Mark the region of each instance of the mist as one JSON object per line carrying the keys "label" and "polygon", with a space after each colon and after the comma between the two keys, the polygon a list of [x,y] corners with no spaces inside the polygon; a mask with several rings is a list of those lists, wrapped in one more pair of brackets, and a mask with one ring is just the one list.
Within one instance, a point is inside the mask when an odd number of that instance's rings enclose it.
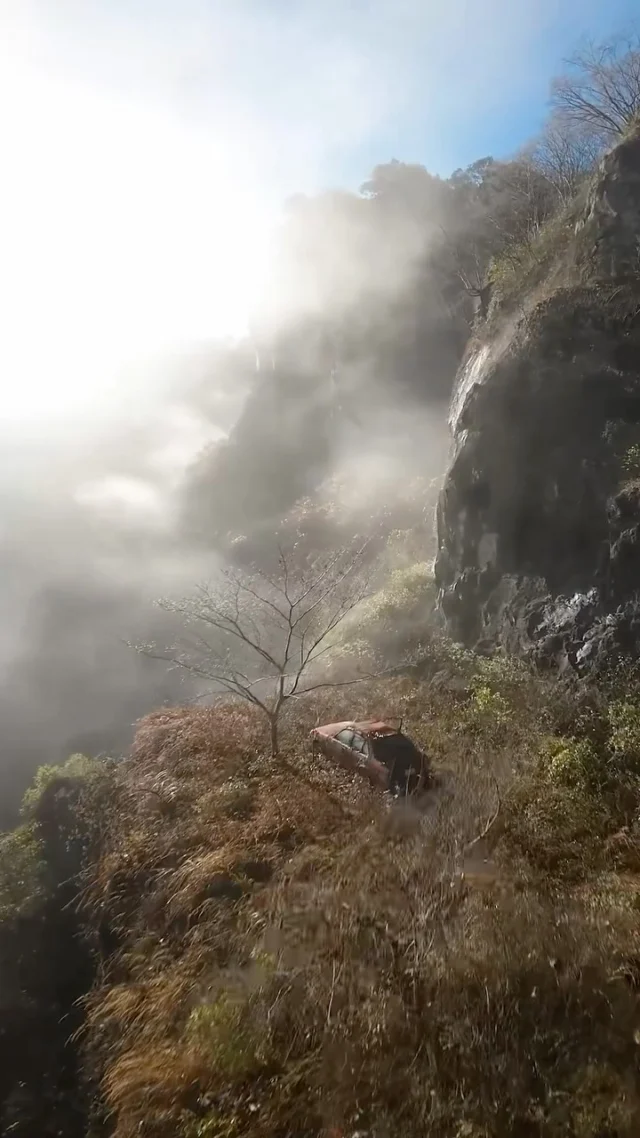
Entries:
{"label": "mist", "polygon": [[[465,296],[448,294],[434,268],[444,230],[456,236],[458,211],[448,183],[417,165],[385,165],[395,123],[414,121],[420,101],[435,99],[454,58],[466,78],[447,94],[451,132],[474,98],[488,113],[511,78],[504,52],[542,34],[553,8],[550,2],[515,15],[503,0],[475,9],[408,2],[267,4],[50,2],[0,4],[0,128],[7,175],[0,204],[0,299],[2,303],[0,441],[0,696],[3,823],[11,818],[31,771],[77,750],[116,754],[127,748],[135,719],[162,703],[195,698],[199,693],[124,643],[170,635],[153,599],[186,591],[213,570],[238,536],[249,539],[254,556],[287,518],[303,525],[330,512],[347,529],[404,508],[412,478],[437,479],[447,450],[446,404],[473,313]],[[434,114],[420,114],[432,140],[443,133]],[[462,19],[474,48],[461,48]]]}

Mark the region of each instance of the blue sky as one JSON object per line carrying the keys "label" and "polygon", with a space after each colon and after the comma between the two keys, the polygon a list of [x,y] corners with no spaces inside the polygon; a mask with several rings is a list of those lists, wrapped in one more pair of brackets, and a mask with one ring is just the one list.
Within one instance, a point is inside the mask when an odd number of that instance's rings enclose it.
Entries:
{"label": "blue sky", "polygon": [[636,0],[537,0],[514,0],[510,2],[473,0],[443,0],[442,5],[433,5],[434,23],[416,21],[420,33],[412,44],[410,35],[398,51],[397,66],[403,72],[407,96],[401,108],[344,160],[350,182],[375,162],[393,156],[402,160],[421,162],[442,177],[484,155],[508,156],[539,131],[548,110],[549,89],[552,78],[565,70],[565,61],[586,38],[597,40],[638,28],[640,11]]}
{"label": "blue sky", "polygon": [[69,402],[109,393],[121,362],[183,342],[242,330],[249,310],[269,291],[269,243],[283,200],[292,193],[339,185],[358,188],[375,164],[394,158],[422,163],[443,176],[489,153],[499,157],[513,152],[540,127],[552,77],[583,37],[607,37],[628,26],[636,14],[637,0],[305,0],[0,0],[0,134],[4,173],[0,190],[0,304],[4,315],[0,346],[1,414],[25,413],[29,404],[65,417]]}

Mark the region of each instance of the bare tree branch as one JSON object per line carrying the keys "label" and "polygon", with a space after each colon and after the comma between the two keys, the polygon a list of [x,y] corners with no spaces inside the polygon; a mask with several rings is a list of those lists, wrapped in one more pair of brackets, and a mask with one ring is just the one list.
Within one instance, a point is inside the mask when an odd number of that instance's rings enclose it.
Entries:
{"label": "bare tree branch", "polygon": [[597,133],[602,140],[611,141],[625,131],[640,111],[640,35],[636,34],[603,43],[588,42],[567,61],[571,71],[556,81],[553,86],[552,103],[568,119]]}
{"label": "bare tree branch", "polygon": [[192,596],[179,600],[163,599],[158,604],[182,619],[186,632],[179,644],[160,651],[155,645],[137,645],[139,652],[212,682],[215,692],[231,695],[258,707],[270,722],[272,753],[278,752],[278,722],[281,709],[289,699],[324,687],[345,686],[362,681],[366,676],[336,682],[318,675],[317,664],[331,652],[333,634],[347,615],[369,594],[362,574],[366,545],[340,550],[314,564],[300,567],[291,553],[278,547],[279,575],[271,578],[258,571],[246,572],[233,567],[222,572],[214,582],[199,586]]}

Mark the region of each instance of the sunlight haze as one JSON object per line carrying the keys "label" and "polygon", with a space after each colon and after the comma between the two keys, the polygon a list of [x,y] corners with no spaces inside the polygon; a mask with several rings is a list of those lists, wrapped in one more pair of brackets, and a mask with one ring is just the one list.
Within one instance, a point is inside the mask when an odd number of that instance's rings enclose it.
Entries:
{"label": "sunlight haze", "polygon": [[446,6],[429,0],[330,0],[323,4],[307,0],[190,0],[156,3],[145,0],[0,0],[0,134],[4,172],[0,197],[0,302],[2,306],[0,422],[66,420],[77,414],[97,416],[117,399],[126,406],[138,360],[192,342],[244,333],[249,315],[269,292],[268,246],[285,198],[335,185],[359,186],[375,163],[395,157],[419,162],[443,176],[481,154],[511,153],[542,121],[550,76],[586,26],[595,34],[633,14],[632,0],[619,0],[605,12],[598,0],[542,0],[538,3],[489,0],[481,6],[458,0]]}
{"label": "sunlight haze", "polygon": [[87,86],[40,74],[6,57],[0,61],[0,121],[5,167],[13,172],[2,188],[0,291],[4,327],[0,338],[1,416],[6,419],[70,414],[112,395],[121,368],[142,356],[189,341],[244,333],[250,305],[257,301],[262,282],[271,218],[255,181],[224,141],[160,108],[147,108]]}

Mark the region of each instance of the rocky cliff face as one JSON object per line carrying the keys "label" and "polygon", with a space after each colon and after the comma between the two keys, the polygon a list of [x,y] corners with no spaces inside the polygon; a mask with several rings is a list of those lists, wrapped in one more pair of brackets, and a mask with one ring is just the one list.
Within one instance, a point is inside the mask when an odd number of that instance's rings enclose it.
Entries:
{"label": "rocky cliff face", "polygon": [[459,373],[451,411],[452,453],[438,508],[438,555],[435,569],[441,608],[453,637],[471,645],[483,641],[554,660],[562,667],[640,649],[640,486],[632,480],[640,442],[640,133],[628,136],[604,158],[590,186],[568,216],[557,220],[532,252],[531,269],[513,281],[508,295],[496,297]]}

